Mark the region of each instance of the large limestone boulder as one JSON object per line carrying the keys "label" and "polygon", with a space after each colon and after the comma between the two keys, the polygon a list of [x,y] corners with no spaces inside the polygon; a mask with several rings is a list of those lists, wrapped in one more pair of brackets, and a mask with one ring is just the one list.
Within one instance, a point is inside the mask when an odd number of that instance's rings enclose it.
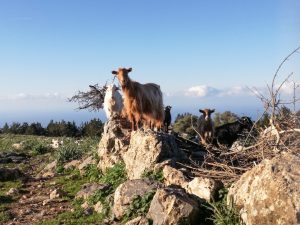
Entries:
{"label": "large limestone boulder", "polygon": [[230,188],[228,196],[228,202],[233,201],[240,212],[243,220],[247,225],[285,225],[300,224],[300,157],[288,153],[284,153],[269,160],[265,160],[257,166],[247,172]]}
{"label": "large limestone boulder", "polygon": [[197,202],[190,197],[188,195],[183,189],[173,188],[165,188],[163,189],[159,189],[154,196],[149,209],[147,216],[149,218],[153,221],[153,225],[186,225],[184,224],[194,225],[198,224],[199,210]]}
{"label": "large limestone boulder", "polygon": [[172,135],[150,131],[145,132],[141,130],[131,132],[130,144],[127,151],[122,155],[125,163],[126,167],[127,174],[130,179],[139,179],[145,170],[153,170],[156,164],[161,162],[167,159],[173,159],[182,157],[182,154],[178,148],[176,144],[175,139]]}
{"label": "large limestone boulder", "polygon": [[151,191],[155,190],[160,187],[160,184],[154,181],[151,181],[147,179],[137,179],[135,180],[129,180],[120,185],[119,186],[116,190],[114,196],[114,201],[113,212],[117,219],[121,219],[124,215],[129,207],[133,199],[137,196],[143,196],[147,193]]}
{"label": "large limestone boulder", "polygon": [[118,121],[113,119],[108,121],[104,124],[104,129],[101,140],[98,147],[98,153],[100,160],[98,166],[101,170],[103,172],[105,172],[107,168],[111,167],[122,160],[122,159],[121,155],[123,151],[126,151],[129,143],[129,135],[128,130],[122,128],[122,124]]}

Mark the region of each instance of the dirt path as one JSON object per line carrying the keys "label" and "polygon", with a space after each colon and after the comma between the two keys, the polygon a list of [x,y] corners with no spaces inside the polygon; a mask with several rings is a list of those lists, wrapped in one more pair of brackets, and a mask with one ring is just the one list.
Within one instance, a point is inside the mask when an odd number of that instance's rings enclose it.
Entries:
{"label": "dirt path", "polygon": [[39,166],[42,162],[33,160],[29,160],[24,163],[28,163],[24,172],[24,170],[21,172],[25,173],[27,178],[23,180],[21,188],[19,190],[19,194],[20,198],[18,200],[11,203],[8,208],[10,212],[8,212],[12,219],[4,224],[10,225],[29,224],[37,224],[41,221],[56,217],[59,214],[65,211],[70,211],[70,204],[67,200],[63,199],[56,199],[50,200],[49,198],[50,194],[56,186],[55,181],[55,177],[49,178],[39,178],[35,176],[36,171]]}

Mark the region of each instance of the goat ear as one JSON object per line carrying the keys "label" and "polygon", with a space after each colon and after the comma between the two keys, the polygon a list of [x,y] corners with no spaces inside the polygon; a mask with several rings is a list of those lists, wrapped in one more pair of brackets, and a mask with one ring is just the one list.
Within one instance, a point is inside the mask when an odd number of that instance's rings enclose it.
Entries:
{"label": "goat ear", "polygon": [[215,111],[215,109],[210,110],[211,113],[214,113]]}
{"label": "goat ear", "polygon": [[199,109],[200,114],[201,113],[206,113],[201,109]]}
{"label": "goat ear", "polygon": [[130,68],[127,69],[128,72],[131,72],[132,70],[131,66]]}
{"label": "goat ear", "polygon": [[117,75],[119,73],[116,71],[112,71],[112,75],[113,74]]}

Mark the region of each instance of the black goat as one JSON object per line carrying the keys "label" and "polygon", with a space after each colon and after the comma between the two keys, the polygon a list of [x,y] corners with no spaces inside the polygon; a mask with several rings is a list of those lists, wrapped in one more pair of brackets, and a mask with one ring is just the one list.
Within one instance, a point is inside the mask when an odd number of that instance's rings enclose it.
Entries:
{"label": "black goat", "polygon": [[229,147],[237,140],[239,136],[242,132],[244,130],[250,131],[253,126],[253,124],[252,120],[248,117],[241,117],[241,118],[234,122],[226,124],[220,126],[215,128],[215,138],[213,143],[217,145],[220,144]]}
{"label": "black goat", "polygon": [[164,120],[163,125],[166,133],[168,133],[169,127],[171,123],[171,114],[170,112],[172,107],[170,106],[166,106],[164,112]]}

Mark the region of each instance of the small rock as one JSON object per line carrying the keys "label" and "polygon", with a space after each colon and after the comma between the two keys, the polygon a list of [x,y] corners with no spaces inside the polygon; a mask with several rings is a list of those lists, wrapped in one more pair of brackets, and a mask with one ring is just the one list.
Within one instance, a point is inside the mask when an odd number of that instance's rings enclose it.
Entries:
{"label": "small rock", "polygon": [[203,199],[209,202],[214,199],[215,199],[216,196],[218,191],[223,187],[223,185],[220,181],[216,181],[210,178],[195,177],[192,181],[189,182],[186,189],[188,193],[195,195],[201,199]]}
{"label": "small rock", "polygon": [[8,192],[5,194],[9,196],[16,195],[19,193],[18,189],[14,188],[10,188]]}
{"label": "small rock", "polygon": [[54,190],[50,193],[49,199],[50,197],[50,200],[57,198],[60,198],[66,194],[60,189],[56,189]]}
{"label": "small rock", "polygon": [[48,203],[52,201],[51,199],[47,199],[43,201],[42,204],[44,206],[48,204]]}
{"label": "small rock", "polygon": [[89,215],[93,214],[93,208],[89,207],[84,210],[84,214],[88,216]]}
{"label": "small rock", "polygon": [[99,200],[94,206],[94,211],[98,213],[101,213],[103,210],[103,206],[101,202]]}
{"label": "small rock", "polygon": [[89,208],[89,206],[88,202],[85,201],[82,205],[81,203],[81,208],[85,209]]}

